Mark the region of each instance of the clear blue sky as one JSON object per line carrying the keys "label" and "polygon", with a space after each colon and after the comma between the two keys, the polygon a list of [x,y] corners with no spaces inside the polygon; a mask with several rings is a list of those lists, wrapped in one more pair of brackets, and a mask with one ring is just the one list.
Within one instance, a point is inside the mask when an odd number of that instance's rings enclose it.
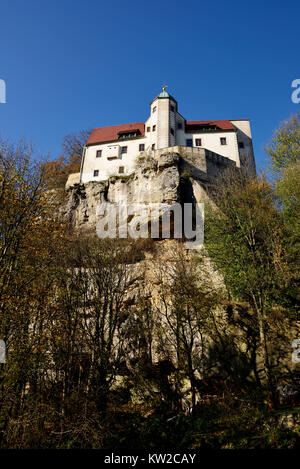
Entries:
{"label": "clear blue sky", "polygon": [[291,81],[300,77],[299,57],[300,1],[236,1],[166,0],[162,2],[155,0],[124,1],[118,0],[0,0],[0,78],[5,80],[7,87],[7,104],[0,104],[0,134],[15,140],[23,137],[36,144],[38,150],[44,154],[49,152],[53,158],[59,154],[61,141],[66,133],[83,129],[129,122],[143,121],[148,117],[149,103],[159,92],[162,84],[169,84],[168,91],[179,101],[179,111],[189,120],[250,118],[258,167],[263,167],[265,157],[263,147],[280,121],[300,110],[300,106],[291,102]]}

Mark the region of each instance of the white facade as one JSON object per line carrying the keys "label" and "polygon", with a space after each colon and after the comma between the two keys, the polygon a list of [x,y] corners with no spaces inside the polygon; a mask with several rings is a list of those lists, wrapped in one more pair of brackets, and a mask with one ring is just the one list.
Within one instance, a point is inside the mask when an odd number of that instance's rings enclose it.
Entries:
{"label": "white facade", "polygon": [[105,180],[114,175],[129,175],[135,170],[137,157],[142,154],[151,153],[155,156],[155,151],[179,145],[184,146],[201,147],[235,161],[237,167],[246,166],[251,173],[255,174],[255,167],[250,126],[248,119],[234,120],[200,121],[191,122],[187,121],[178,112],[178,105],[175,99],[163,90],[152,102],[150,106],[150,115],[145,123],[132,124],[94,129],[89,138],[84,148],[80,176],[80,182],[85,183],[92,180],[98,181]]}

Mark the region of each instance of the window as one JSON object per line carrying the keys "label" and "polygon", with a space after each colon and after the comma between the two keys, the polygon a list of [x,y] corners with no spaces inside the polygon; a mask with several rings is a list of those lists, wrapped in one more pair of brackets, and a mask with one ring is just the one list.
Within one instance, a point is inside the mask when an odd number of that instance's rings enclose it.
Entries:
{"label": "window", "polygon": [[99,175],[99,170],[94,170],[94,177],[100,176]]}
{"label": "window", "polygon": [[174,135],[174,129],[172,127],[170,130],[171,135]]}
{"label": "window", "polygon": [[96,152],[96,156],[97,158],[102,156],[102,150],[97,150]]}
{"label": "window", "polygon": [[145,147],[145,145],[143,144],[139,144],[139,151],[144,151]]}
{"label": "window", "polygon": [[138,134],[137,132],[122,132],[118,134],[118,138],[119,140],[126,139],[130,139],[135,138],[139,135]]}
{"label": "window", "polygon": [[120,166],[119,169],[119,174],[123,174],[124,172],[124,166]]}
{"label": "window", "polygon": [[127,152],[127,146],[122,146],[121,149],[121,154],[126,154]]}
{"label": "window", "polygon": [[156,106],[154,106],[153,109],[153,113],[157,112],[156,111]]}
{"label": "window", "polygon": [[152,127],[153,133],[156,129],[156,125],[153,125],[153,129]]}
{"label": "window", "polygon": [[238,142],[238,147],[241,149],[245,148],[244,147],[244,142]]}
{"label": "window", "polygon": [[147,132],[150,132],[151,130],[151,128],[149,127],[147,127]]}
{"label": "window", "polygon": [[175,112],[175,109],[173,105],[171,105],[170,108],[172,112]]}
{"label": "window", "polygon": [[155,150],[155,144],[152,144],[152,150]]}
{"label": "window", "polygon": [[202,139],[196,139],[195,142],[196,146],[197,146],[201,147],[202,143]]}
{"label": "window", "polygon": [[186,139],[186,146],[188,147],[192,147],[193,145],[193,140],[191,139]]}
{"label": "window", "polygon": [[226,138],[225,137],[221,137],[220,140],[220,144],[223,145],[227,145]]}
{"label": "window", "polygon": [[180,122],[178,122],[177,127],[178,129],[182,129],[182,123]]}

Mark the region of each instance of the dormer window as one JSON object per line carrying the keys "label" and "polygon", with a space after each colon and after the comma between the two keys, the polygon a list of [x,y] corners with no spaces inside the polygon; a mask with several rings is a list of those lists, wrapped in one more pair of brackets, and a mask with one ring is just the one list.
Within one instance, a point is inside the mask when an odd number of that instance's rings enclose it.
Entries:
{"label": "dormer window", "polygon": [[138,130],[132,129],[134,130],[126,131],[120,131],[118,134],[118,139],[121,140],[128,139],[132,139],[138,137],[140,135],[140,131],[137,129]]}
{"label": "dormer window", "polygon": [[135,133],[121,133],[123,134],[119,135],[119,139],[128,139],[135,138],[137,137],[137,133],[133,132]]}

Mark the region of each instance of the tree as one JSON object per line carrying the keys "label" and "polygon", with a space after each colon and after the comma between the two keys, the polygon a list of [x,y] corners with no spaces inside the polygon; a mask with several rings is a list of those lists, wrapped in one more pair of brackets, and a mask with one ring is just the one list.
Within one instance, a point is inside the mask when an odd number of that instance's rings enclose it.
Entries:
{"label": "tree", "polygon": [[275,132],[273,137],[266,150],[270,158],[270,163],[272,170],[279,171],[291,164],[299,162],[300,154],[300,113],[291,116],[289,120],[283,121]]}
{"label": "tree", "polygon": [[65,136],[62,142],[62,154],[55,160],[45,162],[43,166],[46,180],[49,188],[64,188],[66,182],[69,175],[80,171],[83,148],[87,140],[91,130],[84,130],[77,133],[72,133]]}
{"label": "tree", "polygon": [[220,182],[216,191],[216,198],[219,210],[207,210],[205,237],[208,252],[217,267],[224,276],[225,283],[232,295],[240,300],[249,302],[257,320],[263,363],[264,375],[270,394],[274,395],[275,376],[273,372],[272,361],[271,345],[268,339],[269,323],[273,309],[280,306],[283,289],[288,285],[291,275],[288,265],[287,255],[284,246],[283,228],[272,188],[264,179],[250,179],[238,171],[229,172]]}
{"label": "tree", "polygon": [[89,371],[87,381],[87,396],[95,401],[99,412],[106,412],[108,393],[124,359],[124,344],[126,340],[126,328],[124,324],[130,314],[126,301],[137,280],[130,268],[124,261],[126,260],[123,244],[115,240],[101,240],[92,238],[78,244],[77,249],[70,265],[72,281],[80,295],[80,323],[82,342],[82,350],[88,353],[90,358]]}
{"label": "tree", "polygon": [[213,283],[211,277],[200,257],[188,257],[183,246],[178,245],[173,251],[168,268],[164,265],[161,272],[161,280],[162,286],[157,305],[158,313],[161,319],[161,331],[165,352],[169,349],[171,358],[175,361],[177,369],[176,386],[177,393],[180,394],[182,384],[180,379],[187,377],[190,383],[191,400],[193,407],[196,403],[197,379],[204,378],[206,371],[206,362],[208,346],[208,333],[212,315],[215,311],[219,300],[219,293]]}
{"label": "tree", "polygon": [[3,432],[7,427],[10,418],[16,418],[21,415],[25,407],[25,394],[29,395],[39,387],[41,374],[41,365],[46,352],[46,343],[44,329],[45,324],[48,320],[48,301],[52,291],[53,269],[55,254],[60,251],[63,229],[57,214],[57,201],[54,195],[47,194],[42,171],[38,163],[34,161],[34,150],[22,141],[14,145],[1,139],[0,146],[0,330],[1,338],[5,340],[7,348],[7,363],[0,368],[0,422]]}
{"label": "tree", "polygon": [[289,255],[289,263],[291,267],[293,283],[290,286],[288,294],[290,304],[296,306],[299,302],[299,284],[300,262],[300,113],[292,115],[290,119],[282,123],[279,128],[275,133],[267,149],[267,151],[271,158],[270,165],[271,173],[274,178],[273,183],[274,191],[278,201],[280,215],[285,231],[284,241],[286,250]]}

